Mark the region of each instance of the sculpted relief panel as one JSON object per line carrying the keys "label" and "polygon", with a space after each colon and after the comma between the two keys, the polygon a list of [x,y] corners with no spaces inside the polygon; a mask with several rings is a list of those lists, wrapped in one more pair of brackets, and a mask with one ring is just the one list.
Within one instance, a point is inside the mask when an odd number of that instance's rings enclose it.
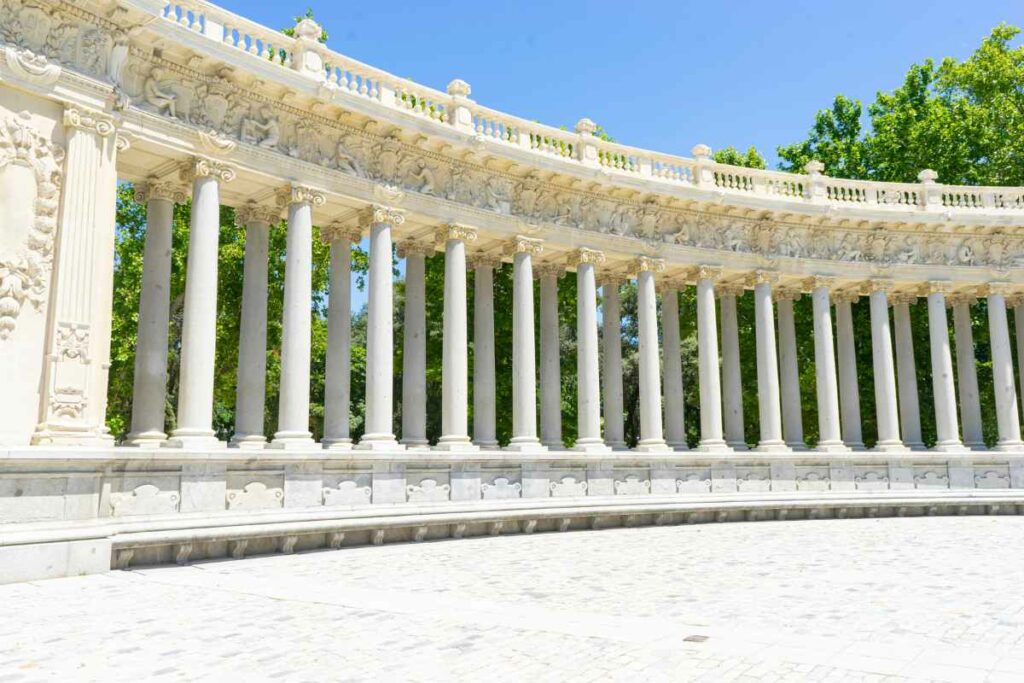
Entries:
{"label": "sculpted relief panel", "polygon": [[186,64],[172,63],[142,40],[128,48],[130,29],[64,4],[55,9],[29,0],[20,0],[0,8],[0,37],[30,53],[21,60],[41,73],[56,62],[113,83],[122,106],[132,105],[196,128],[208,149],[229,152],[240,144],[278,153],[333,170],[500,214],[514,215],[531,224],[549,224],[641,239],[654,249],[665,243],[772,258],[836,260],[884,267],[919,264],[982,266],[999,271],[1024,266],[1024,244],[1017,236],[907,232],[868,227],[842,228],[823,218],[819,225],[781,223],[757,217],[734,217],[675,208],[654,195],[634,199],[612,198],[610,191],[595,184],[590,190],[555,185],[545,172],[531,171],[525,177],[487,168],[470,151],[459,159],[409,143],[397,132],[373,120],[358,127],[327,117],[328,107],[298,103],[292,93],[273,93],[260,81],[253,82],[233,65],[209,66],[207,60],[197,55]]}

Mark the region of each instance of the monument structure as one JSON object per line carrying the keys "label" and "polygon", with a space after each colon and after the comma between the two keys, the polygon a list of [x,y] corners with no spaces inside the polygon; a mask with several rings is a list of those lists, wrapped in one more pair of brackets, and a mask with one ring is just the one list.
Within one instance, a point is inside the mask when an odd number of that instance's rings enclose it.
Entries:
{"label": "monument structure", "polygon": [[[0,19],[0,582],[150,563],[328,546],[620,525],[853,515],[1015,513],[1024,507],[1024,449],[1009,314],[1012,308],[1019,362],[1024,335],[1024,188],[949,186],[923,168],[916,183],[894,184],[828,178],[814,161],[800,175],[720,165],[702,144],[687,158],[602,141],[585,117],[569,132],[482,107],[458,78],[442,93],[363,64],[319,44],[320,26],[303,19],[290,37],[204,2],[149,0],[4,0]],[[117,445],[105,424],[113,289],[116,188],[132,181],[148,219],[130,435]],[[247,231],[235,435],[219,441],[212,424],[220,208],[231,205]],[[268,228],[288,221],[279,424],[264,434]],[[331,244],[331,282],[323,439],[316,443],[309,429],[312,244],[320,236]],[[424,257],[445,254],[441,440],[429,445],[425,430]],[[369,238],[365,435],[354,444],[350,434],[350,247]],[[504,262],[514,267],[512,439],[503,449],[496,442],[493,271]],[[173,206],[191,200],[177,425],[165,426]],[[638,287],[640,440],[631,451],[624,444],[619,286],[630,278]],[[685,440],[678,293],[696,287],[700,442],[688,451]],[[863,447],[851,305],[863,296],[870,300],[871,348],[878,440],[870,451]],[[405,260],[407,300],[401,396],[394,396],[392,250]],[[577,357],[559,359],[557,291],[562,274],[577,278]],[[983,297],[987,305],[993,382],[981,387],[975,374],[969,307]],[[578,438],[570,450],[562,444],[558,364],[578,367]],[[754,297],[757,377],[740,378],[735,300]],[[805,444],[800,406],[799,366],[814,360],[819,441]],[[798,359],[792,302],[803,295],[814,300],[814,358]],[[919,391],[933,391],[939,442],[926,451],[921,440]],[[994,391],[999,437],[991,449],[981,439],[979,395]],[[908,303],[926,297],[930,344],[914,349]],[[742,392],[757,392],[760,433],[749,450],[743,433]],[[930,358],[932,387],[916,386],[914,354]]]}

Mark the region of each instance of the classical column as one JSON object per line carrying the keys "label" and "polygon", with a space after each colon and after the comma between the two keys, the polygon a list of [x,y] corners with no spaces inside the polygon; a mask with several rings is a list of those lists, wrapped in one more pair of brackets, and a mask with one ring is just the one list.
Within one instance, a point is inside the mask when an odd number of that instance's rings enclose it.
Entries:
{"label": "classical column", "polygon": [[678,284],[667,282],[661,285],[662,301],[661,311],[662,325],[663,364],[665,436],[667,443],[673,450],[682,451],[687,450],[684,417],[685,406],[683,388],[679,321]]}
{"label": "classical column", "polygon": [[837,332],[837,351],[842,439],[846,446],[854,450],[864,450],[859,395],[859,386],[852,316],[852,304],[861,297],[857,291],[848,291],[834,295]]}
{"label": "classical column", "polygon": [[895,349],[898,385],[899,413],[905,445],[914,450],[920,450],[924,448],[921,431],[918,386],[909,305],[917,300],[917,294],[895,294],[891,299],[893,310],[895,338]]}
{"label": "classical column", "polygon": [[623,375],[621,347],[621,322],[620,295],[621,277],[616,274],[605,274],[602,283],[602,338],[604,362],[602,369],[605,439],[606,444],[614,450],[623,450],[627,448],[624,438]]}
{"label": "classical column", "polygon": [[802,403],[800,391],[795,325],[793,303],[801,297],[798,290],[784,290],[777,293],[775,298],[777,310],[778,326],[779,358],[783,431],[786,444],[794,449],[801,450],[806,448],[803,431],[802,416]]}
{"label": "classical column", "polygon": [[286,248],[278,427],[270,447],[279,449],[310,448],[315,444],[309,426],[312,325],[312,247],[313,207],[325,204],[325,194],[307,187],[293,185],[277,196],[279,205],[288,209]]}
{"label": "classical column", "polygon": [[902,451],[906,449],[901,440],[899,423],[895,373],[890,326],[887,291],[891,286],[890,282],[882,280],[873,280],[870,284],[870,309],[876,416],[878,431],[878,438],[875,449],[882,451]]}
{"label": "classical column", "polygon": [[721,276],[722,268],[713,266],[700,266],[695,270],[696,290],[698,346],[698,372],[701,436],[697,449],[704,452],[725,452],[729,450],[723,437],[722,401],[717,324],[716,320],[714,283]]}
{"label": "classical column", "polygon": [[[113,440],[105,424],[111,339],[117,178],[116,154],[127,147],[127,140],[116,133],[117,121],[109,114],[69,104],[62,115],[66,141],[62,185],[59,172],[59,146],[41,142],[29,128],[19,126],[6,138],[5,153],[21,171],[8,170],[29,182],[10,181],[36,202],[29,210],[41,216],[59,210],[59,233],[47,258],[21,267],[15,257],[12,274],[3,276],[4,308],[17,301],[40,301],[46,297],[33,288],[46,288],[49,264],[53,265],[48,296],[48,322],[43,384],[39,388],[39,419],[31,443],[73,446],[113,446]],[[25,197],[4,197],[3,203],[3,258],[11,255],[8,236],[17,232],[24,216],[6,214]],[[29,240],[40,243],[34,254],[40,254],[53,237],[54,222],[42,220]]]}
{"label": "classical column", "polygon": [[1017,355],[1017,366],[1018,374],[1020,403],[1024,403],[1024,298],[1018,295],[1014,300],[1013,306],[1014,310],[1015,336]]}
{"label": "classical column", "polygon": [[844,452],[850,450],[842,441],[840,422],[839,393],[838,389],[831,317],[830,291],[835,279],[824,277],[816,277],[811,280],[812,293],[816,391],[819,429],[819,440],[815,450],[827,452]]}
{"label": "classical column", "polygon": [[322,230],[322,237],[330,246],[330,278],[329,285],[327,346],[325,364],[324,434],[322,440],[322,447],[333,450],[352,450],[350,430],[351,382],[351,257],[352,245],[362,239],[361,229],[343,224],[336,224]]}
{"label": "classical column", "polygon": [[507,449],[521,451],[547,450],[537,438],[536,373],[534,323],[532,256],[540,254],[543,249],[541,240],[517,236],[507,248],[507,253],[513,257],[513,434]]}
{"label": "classical column", "polygon": [[233,169],[220,163],[204,159],[197,159],[183,170],[183,179],[191,179],[193,185],[181,346],[178,407],[178,425],[167,445],[177,447],[208,448],[226,444],[218,440],[212,427],[213,400],[216,347],[217,283],[220,218],[219,183],[231,181],[236,176]]}
{"label": "classical column", "polygon": [[174,205],[185,201],[185,192],[179,186],[154,180],[136,187],[135,201],[146,204],[146,227],[133,384],[131,429],[125,440],[126,445],[147,447],[160,445],[167,437],[164,431],[165,404],[166,400],[171,263]]}
{"label": "classical column", "polygon": [[374,205],[363,212],[362,222],[368,226],[370,238],[369,253],[367,333],[366,356],[366,403],[365,432],[356,449],[362,450],[392,450],[405,449],[397,441],[393,433],[393,343],[392,229],[402,224],[405,219],[403,211],[379,205]]}
{"label": "classical column", "polygon": [[539,281],[540,297],[540,435],[541,443],[548,448],[563,449],[561,422],[561,391],[559,322],[558,303],[558,280],[564,273],[564,268],[559,264],[540,264],[533,270]]}
{"label": "classical column", "polygon": [[246,229],[245,254],[243,268],[243,287],[240,322],[236,392],[235,427],[230,445],[242,448],[263,448],[266,441],[264,434],[266,384],[269,229],[281,219],[279,209],[250,204],[236,210],[236,221]]}
{"label": "classical column", "polygon": [[772,294],[772,284],[778,280],[777,274],[769,271],[757,271],[750,280],[754,286],[758,395],[760,426],[760,439],[757,447],[757,451],[786,451],[790,450],[783,439],[781,419],[779,369],[776,342]]}
{"label": "classical column", "polygon": [[960,413],[963,432],[964,445],[972,449],[986,450],[983,434],[980,401],[980,394],[978,384],[970,307],[976,300],[972,295],[955,295],[948,298],[953,310],[956,351],[956,374],[959,393]]}
{"label": "classical column", "polygon": [[658,344],[658,329],[655,273],[664,271],[665,260],[647,257],[638,257],[634,264],[637,280],[638,302],[638,318],[640,438],[636,449],[640,451],[658,452],[671,450],[663,438],[660,375]]}
{"label": "classical column", "polygon": [[941,451],[963,451],[964,446],[960,439],[957,420],[955,386],[949,340],[946,310],[946,295],[950,289],[949,282],[929,282],[927,289],[927,295],[931,365],[936,422],[937,439],[934,449]]}
{"label": "classical column", "polygon": [[496,434],[496,390],[493,287],[494,269],[500,266],[501,260],[497,255],[475,254],[470,265],[474,268],[473,381],[473,442],[482,449],[496,449],[498,445]]}
{"label": "classical column", "polygon": [[1013,364],[1006,311],[1006,284],[994,283],[987,287],[987,299],[993,378],[998,435],[996,449],[1018,451],[1023,448],[1014,379]]}
{"label": "classical column", "polygon": [[411,449],[423,449],[430,446],[426,436],[426,375],[425,258],[434,253],[434,245],[425,241],[407,240],[398,245],[397,256],[406,260],[405,279],[405,294],[403,328],[402,398],[401,443]]}
{"label": "classical column", "polygon": [[437,445],[437,449],[467,451],[479,449],[470,440],[468,428],[468,312],[466,274],[467,270],[466,243],[477,240],[476,229],[452,223],[438,229],[434,240],[445,245],[445,270],[443,328],[442,387],[442,434]]}
{"label": "classical column", "polygon": [[742,286],[731,285],[718,287],[721,310],[722,362],[722,375],[724,414],[724,428],[727,445],[734,450],[741,451],[748,449],[745,434],[745,427],[743,405],[743,392],[738,335],[737,296],[742,296],[745,290]]}
{"label": "classical column", "polygon": [[568,266],[576,268],[577,280],[577,339],[578,431],[574,450],[590,452],[607,452],[611,449],[604,444],[601,435],[601,420],[598,331],[597,324],[597,300],[595,266],[604,263],[605,257],[603,252],[582,248],[571,253],[568,258]]}

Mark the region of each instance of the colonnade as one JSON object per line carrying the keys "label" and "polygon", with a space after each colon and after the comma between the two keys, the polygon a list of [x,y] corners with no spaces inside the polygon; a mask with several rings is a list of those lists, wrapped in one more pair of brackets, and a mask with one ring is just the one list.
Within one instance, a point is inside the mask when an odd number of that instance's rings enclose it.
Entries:
{"label": "colonnade", "polygon": [[[980,284],[967,294],[953,292],[949,282],[840,281],[826,274],[781,283],[777,271],[728,272],[716,265],[690,267],[684,274],[667,277],[665,260],[649,256],[632,257],[628,269],[606,267],[606,254],[587,247],[546,258],[544,240],[520,235],[507,240],[502,251],[474,251],[478,230],[455,222],[437,227],[431,238],[398,239],[397,252],[406,264],[401,440],[393,431],[393,232],[406,221],[402,210],[379,205],[364,208],[356,224],[329,225],[320,232],[331,248],[324,433],[319,445],[309,430],[310,389],[313,209],[326,201],[322,192],[294,184],[278,194],[276,207],[252,204],[239,207],[236,214],[246,233],[235,433],[229,445],[241,448],[476,451],[496,448],[493,270],[506,260],[513,262],[512,436],[508,450],[530,452],[562,448],[557,280],[566,270],[575,271],[577,299],[578,452],[599,453],[625,449],[619,286],[627,278],[637,279],[640,431],[636,451],[656,453],[687,450],[678,296],[682,288],[695,284],[700,415],[698,452],[723,453],[747,449],[742,397],[747,387],[741,378],[736,298],[752,288],[755,314],[759,452],[784,453],[805,448],[793,303],[806,291],[812,300],[819,452],[840,453],[864,449],[851,304],[866,292],[869,299],[878,452],[899,452],[923,449],[918,387],[909,306],[919,295],[927,297],[930,363],[939,452],[984,449],[969,307],[978,295],[987,299],[999,450],[1023,448],[1007,314],[1007,290],[1000,283]],[[152,183],[138,188],[148,216],[131,429],[127,445],[199,448],[221,447],[212,426],[220,188],[235,175],[229,167],[203,159],[189,163],[180,176],[191,184],[192,209],[187,263],[177,427],[168,435],[164,431],[169,313],[170,239],[174,203],[184,201],[187,192],[173,184]],[[264,435],[267,320],[268,232],[284,214],[287,225],[279,422],[269,442]],[[425,258],[441,248],[445,257],[441,437],[432,447],[426,436],[426,376]],[[350,435],[351,246],[369,236],[365,433],[356,445]],[[469,426],[468,300],[467,269],[474,269],[473,374],[473,423]],[[954,372],[946,307],[952,307],[957,360]],[[1024,343],[1024,307],[1016,301],[1017,345]],[[534,278],[540,281],[540,311],[534,311]],[[539,377],[534,343],[539,319]],[[598,287],[603,299],[602,322],[598,322]],[[661,292],[660,336],[657,296]]]}

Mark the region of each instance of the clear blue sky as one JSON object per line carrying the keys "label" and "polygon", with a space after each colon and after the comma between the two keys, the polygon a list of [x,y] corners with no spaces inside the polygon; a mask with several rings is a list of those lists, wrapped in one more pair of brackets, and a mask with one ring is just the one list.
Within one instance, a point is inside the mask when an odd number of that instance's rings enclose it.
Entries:
{"label": "clear blue sky", "polygon": [[1024,4],[1018,0],[864,0],[857,2],[790,0],[782,2],[665,0],[562,2],[524,0],[508,3],[466,0],[366,2],[214,0],[222,6],[271,27],[287,27],[309,5],[330,34],[329,47],[400,76],[443,90],[448,81],[458,76],[472,85],[474,99],[488,106],[552,125],[572,126],[584,115],[601,124],[620,142],[688,156],[693,144],[755,146],[774,164],[776,146],[803,138],[816,110],[828,106],[837,93],[869,102],[877,90],[897,86],[910,64],[928,57],[966,57],[998,22],[1024,23]]}

